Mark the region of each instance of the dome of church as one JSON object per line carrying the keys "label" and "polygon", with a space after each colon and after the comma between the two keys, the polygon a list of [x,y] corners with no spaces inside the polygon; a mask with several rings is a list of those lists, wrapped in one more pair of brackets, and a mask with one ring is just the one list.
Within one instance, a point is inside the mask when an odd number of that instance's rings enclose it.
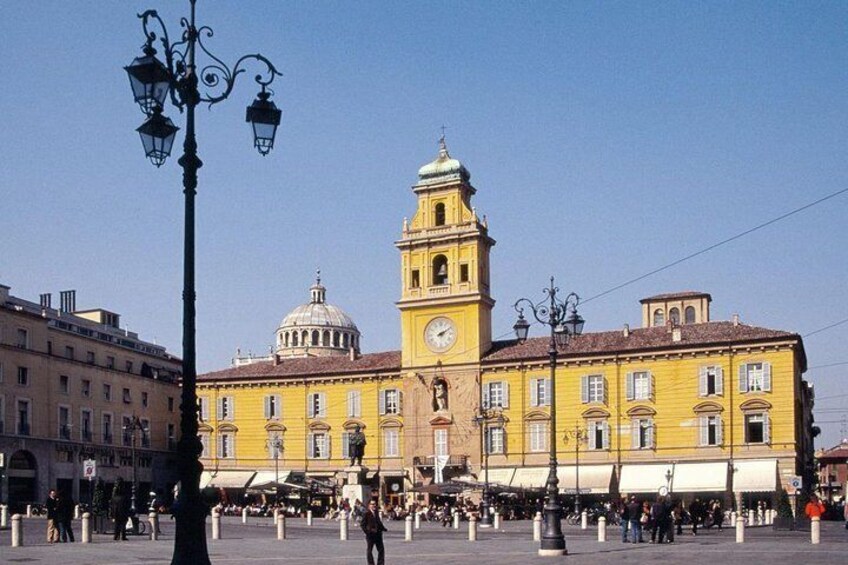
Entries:
{"label": "dome of church", "polygon": [[444,135],[439,142],[440,147],[438,157],[433,161],[421,167],[418,172],[420,183],[433,183],[460,178],[467,181],[470,179],[470,173],[460,161],[451,157],[446,146]]}
{"label": "dome of church", "polygon": [[315,283],[310,289],[310,302],[297,307],[284,317],[276,333],[276,354],[285,357],[319,356],[330,355],[347,355],[352,347],[358,353],[360,333],[355,323],[342,309],[326,302],[326,288],[321,284],[320,270]]}

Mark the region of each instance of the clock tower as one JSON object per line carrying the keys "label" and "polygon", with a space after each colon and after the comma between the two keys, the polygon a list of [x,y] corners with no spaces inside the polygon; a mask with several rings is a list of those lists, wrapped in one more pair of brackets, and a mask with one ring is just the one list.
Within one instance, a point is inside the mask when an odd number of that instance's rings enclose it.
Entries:
{"label": "clock tower", "polygon": [[438,365],[476,364],[491,345],[491,312],[494,302],[490,296],[489,252],[495,241],[489,237],[485,217],[481,220],[470,203],[476,190],[470,183],[470,173],[460,162],[450,156],[443,136],[440,140],[438,158],[418,170],[419,182],[412,188],[418,199],[417,210],[411,221],[404,219],[402,238],[395,243],[401,252],[402,294],[397,304],[401,312],[402,334],[402,364],[405,369],[421,369]]}

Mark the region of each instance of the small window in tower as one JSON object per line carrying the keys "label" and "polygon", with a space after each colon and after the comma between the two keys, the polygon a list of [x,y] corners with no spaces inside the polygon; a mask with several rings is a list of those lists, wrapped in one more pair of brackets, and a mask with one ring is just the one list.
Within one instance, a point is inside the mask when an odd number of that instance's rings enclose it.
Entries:
{"label": "small window in tower", "polygon": [[460,265],[460,282],[469,282],[469,265],[467,264],[464,264]]}
{"label": "small window in tower", "polygon": [[435,207],[435,221],[434,219],[435,226],[441,226],[445,225],[446,221],[445,214],[445,207],[444,203],[438,203]]}
{"label": "small window in tower", "polygon": [[298,336],[297,332],[293,332],[291,335],[292,339],[292,345],[293,347],[297,347],[298,345]]}
{"label": "small window in tower", "polygon": [[695,308],[691,306],[686,307],[684,312],[685,318],[685,324],[691,324],[695,323],[696,315]]}
{"label": "small window in tower", "polygon": [[669,312],[669,319],[671,323],[675,325],[679,325],[680,323],[680,313],[678,308],[672,308]]}
{"label": "small window in tower", "polygon": [[654,310],[653,319],[653,326],[663,326],[665,323],[664,312],[660,309]]}
{"label": "small window in tower", "polygon": [[311,343],[314,347],[319,345],[319,333],[317,330],[313,330],[311,336]]}
{"label": "small window in tower", "polygon": [[333,332],[333,347],[337,347],[336,348],[340,347],[340,334],[337,332]]}
{"label": "small window in tower", "polygon": [[420,271],[417,269],[413,269],[411,273],[411,288],[420,288]]}
{"label": "small window in tower", "polygon": [[433,260],[433,285],[445,285],[449,284],[448,273],[448,265],[447,258],[443,255],[437,255]]}
{"label": "small window in tower", "polygon": [[327,329],[322,332],[322,346],[329,347],[330,345],[330,333]]}

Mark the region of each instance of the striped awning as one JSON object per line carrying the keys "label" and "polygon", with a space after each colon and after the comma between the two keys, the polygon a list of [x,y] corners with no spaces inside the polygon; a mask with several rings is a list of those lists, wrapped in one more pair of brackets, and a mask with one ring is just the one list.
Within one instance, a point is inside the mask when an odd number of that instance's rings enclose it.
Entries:
{"label": "striped awning", "polygon": [[557,473],[560,492],[571,493],[577,492],[577,484],[579,478],[579,489],[580,493],[596,494],[609,494],[613,475],[614,466],[612,464],[602,465],[581,465],[578,467],[573,465],[565,466],[558,466]]}
{"label": "striped awning", "polygon": [[[494,483],[506,486],[511,485],[516,469],[511,467],[509,468],[490,468],[488,471],[488,479],[489,483]],[[479,478],[480,481],[484,480],[485,475],[485,471],[481,471]]]}
{"label": "striped awning", "polygon": [[256,470],[221,470],[217,471],[204,471],[201,476],[200,485],[201,489],[209,487],[214,488],[245,488],[247,484],[251,481],[256,473]]}
{"label": "striped awning", "polygon": [[545,486],[549,472],[549,467],[520,467],[516,469],[510,486],[514,487],[530,489],[531,488],[541,488]]}
{"label": "striped awning", "polygon": [[777,459],[767,459],[765,460],[734,460],[733,487],[733,492],[773,492],[777,490]]}
{"label": "striped awning", "polygon": [[258,471],[249,483],[248,488],[253,489],[273,489],[277,486],[282,486],[288,479],[291,474],[291,470],[280,470],[278,475],[276,471]]}

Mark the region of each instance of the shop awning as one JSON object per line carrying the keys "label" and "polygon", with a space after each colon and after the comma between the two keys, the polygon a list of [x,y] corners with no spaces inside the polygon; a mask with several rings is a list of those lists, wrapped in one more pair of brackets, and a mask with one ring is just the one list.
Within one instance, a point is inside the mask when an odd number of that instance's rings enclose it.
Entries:
{"label": "shop awning", "polygon": [[619,484],[619,491],[622,493],[657,493],[660,488],[667,485],[666,473],[671,470],[672,464],[644,464],[640,465],[622,465],[621,478]]}
{"label": "shop awning", "polygon": [[[579,485],[580,493],[593,494],[609,494],[614,467],[611,463],[607,465],[579,465]],[[558,466],[557,472],[557,476],[559,480],[559,488],[561,492],[572,493],[576,492],[578,479],[578,468],[575,466]]]}
{"label": "shop awning", "polygon": [[201,489],[209,487],[214,488],[244,488],[253,478],[256,473],[254,470],[220,470],[218,471],[204,471],[201,476],[200,485]]}
{"label": "shop awning", "polygon": [[549,471],[549,467],[520,467],[516,469],[510,486],[514,487],[530,489],[531,488],[544,488]]}
{"label": "shop awning", "polygon": [[[488,471],[488,479],[489,483],[495,483],[506,486],[510,485],[513,479],[515,472],[515,468],[490,468]],[[485,479],[485,471],[480,472],[479,480],[481,481]]]}
{"label": "shop awning", "polygon": [[275,471],[258,471],[250,482],[247,488],[254,489],[273,489],[277,486],[282,486],[289,478],[291,474],[291,470],[280,470],[278,475]]}
{"label": "shop awning", "polygon": [[768,459],[766,460],[734,460],[733,492],[774,492],[777,488],[777,459]]}
{"label": "shop awning", "polygon": [[676,492],[714,492],[725,491],[727,487],[728,466],[726,462],[712,462],[708,463],[679,463],[672,466],[673,477],[671,483],[671,491]]}

